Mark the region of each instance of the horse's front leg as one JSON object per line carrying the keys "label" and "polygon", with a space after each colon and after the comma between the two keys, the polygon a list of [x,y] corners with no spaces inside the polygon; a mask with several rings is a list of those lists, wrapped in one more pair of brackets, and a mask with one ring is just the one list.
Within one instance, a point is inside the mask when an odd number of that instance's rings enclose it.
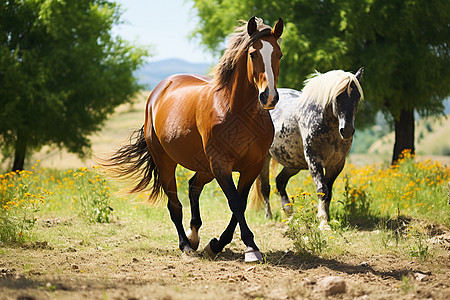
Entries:
{"label": "horse's front leg", "polygon": [[309,171],[316,186],[316,190],[318,198],[318,210],[317,217],[320,221],[319,228],[322,230],[326,230],[330,229],[328,222],[329,216],[328,212],[329,200],[327,204],[327,199],[329,199],[329,188],[326,183],[323,167],[321,163],[316,159],[314,152],[305,149],[305,158],[308,164]]}
{"label": "horse's front leg", "polygon": [[326,166],[325,169],[325,183],[328,188],[328,191],[327,198],[324,199],[325,203],[325,210],[327,217],[328,221],[330,217],[329,211],[329,207],[332,199],[332,192],[334,183],[336,179],[343,169],[345,164],[345,157],[335,165],[331,166]]}
{"label": "horse's front leg", "polygon": [[237,190],[232,178],[231,172],[227,174],[219,170],[215,172],[217,181],[228,200],[229,206],[233,214],[229,223],[226,229],[222,234],[219,240],[213,238],[205,248],[205,252],[211,256],[213,256],[222,251],[225,246],[231,242],[236,225],[239,224],[241,232],[241,239],[247,247],[245,254],[245,262],[262,261],[262,257],[260,252],[254,241],[254,236],[247,223],[245,217],[245,212],[248,194],[252,184],[256,177],[262,165],[259,165],[254,168],[249,168],[249,172],[241,173]]}

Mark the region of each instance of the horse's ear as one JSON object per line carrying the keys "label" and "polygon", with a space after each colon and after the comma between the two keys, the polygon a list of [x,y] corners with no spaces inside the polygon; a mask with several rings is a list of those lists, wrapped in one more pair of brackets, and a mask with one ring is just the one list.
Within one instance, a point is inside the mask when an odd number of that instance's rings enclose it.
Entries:
{"label": "horse's ear", "polygon": [[361,67],[355,74],[355,75],[358,80],[359,82],[362,75],[364,68],[365,67]]}
{"label": "horse's ear", "polygon": [[251,17],[247,24],[247,31],[250,37],[257,29],[256,18],[254,15],[252,18]]}
{"label": "horse's ear", "polygon": [[283,24],[284,24],[282,19],[280,17],[279,19],[275,25],[272,30],[272,33],[276,38],[277,39],[281,37],[283,30]]}

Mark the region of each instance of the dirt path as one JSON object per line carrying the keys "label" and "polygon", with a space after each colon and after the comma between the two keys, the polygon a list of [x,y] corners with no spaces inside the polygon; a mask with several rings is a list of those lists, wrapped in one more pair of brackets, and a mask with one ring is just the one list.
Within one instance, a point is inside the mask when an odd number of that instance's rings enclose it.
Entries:
{"label": "dirt path", "polygon": [[[81,250],[71,247],[64,249],[53,249],[45,243],[34,244],[26,248],[10,248],[2,250],[0,258],[0,299],[215,299],[322,299],[327,296],[333,299],[450,299],[450,251],[432,261],[407,260],[391,255],[366,256],[346,254],[336,259],[324,259],[315,257],[303,258],[290,251],[271,251],[264,253],[266,262],[262,264],[245,264],[238,237],[236,241],[213,261],[196,257],[186,257],[176,250],[163,249],[159,246],[143,247],[142,241],[131,241],[107,250],[100,247]],[[334,275],[333,282],[322,288],[323,279]],[[328,288],[333,285],[337,285],[336,291]]]}

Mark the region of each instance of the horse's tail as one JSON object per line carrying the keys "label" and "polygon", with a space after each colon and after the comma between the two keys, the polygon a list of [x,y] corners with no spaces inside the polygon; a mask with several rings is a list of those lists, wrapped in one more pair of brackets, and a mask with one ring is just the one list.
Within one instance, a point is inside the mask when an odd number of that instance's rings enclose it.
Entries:
{"label": "horse's tail", "polygon": [[[250,191],[249,196],[249,207],[252,209],[257,209],[255,210],[262,208],[263,205],[265,200],[261,190],[261,174],[256,178],[256,179],[253,184]],[[278,162],[274,159],[271,159],[272,162],[269,169],[269,165],[264,166],[262,171],[260,173],[266,172],[265,176],[269,177],[270,171],[274,175],[278,166]],[[267,164],[269,164],[268,161]]]}
{"label": "horse's tail", "polygon": [[264,198],[261,191],[261,180],[259,175],[254,182],[251,188],[249,195],[249,208],[252,209],[258,210],[262,208],[264,202]]}
{"label": "horse's tail", "polygon": [[155,203],[161,194],[161,184],[159,176],[159,172],[157,167],[150,152],[145,139],[144,128],[142,128],[133,132],[129,138],[129,142],[118,150],[108,159],[104,159],[96,158],[99,165],[105,169],[106,173],[115,178],[126,179],[136,182],[134,187],[128,191],[130,193],[143,192],[153,179],[153,183],[150,189],[150,194],[149,201]]}

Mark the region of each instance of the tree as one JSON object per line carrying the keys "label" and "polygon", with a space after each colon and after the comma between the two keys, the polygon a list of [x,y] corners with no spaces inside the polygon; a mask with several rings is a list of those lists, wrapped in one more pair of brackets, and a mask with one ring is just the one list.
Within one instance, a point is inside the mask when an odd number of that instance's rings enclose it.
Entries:
{"label": "tree", "polygon": [[120,22],[120,7],[113,2],[100,0],[73,0],[69,1],[35,0],[11,0],[0,3],[0,139],[2,152],[7,155],[14,153],[13,171],[23,169],[25,159],[30,152],[48,144],[52,144],[83,156],[91,146],[88,135],[100,129],[107,116],[112,113],[116,106],[130,100],[132,95],[141,88],[132,74],[142,63],[147,54],[147,49],[134,47],[119,37],[112,37],[111,28]]}
{"label": "tree", "polygon": [[329,0],[246,0],[242,1],[222,0],[193,0],[200,22],[193,36],[197,36],[205,46],[215,52],[220,48],[225,32],[229,32],[237,19],[245,19],[252,15],[258,15],[270,23],[282,16],[286,24],[283,36],[282,48],[284,55],[280,68],[279,85],[300,89],[305,78],[316,69],[325,72],[331,69],[357,70],[360,66],[364,66],[363,87],[367,100],[356,121],[372,124],[376,111],[382,111],[395,129],[395,141],[392,162],[396,162],[403,149],[411,149],[414,153],[414,111],[423,116],[443,114],[443,100],[450,95],[450,3],[445,0],[343,0],[339,1]]}

